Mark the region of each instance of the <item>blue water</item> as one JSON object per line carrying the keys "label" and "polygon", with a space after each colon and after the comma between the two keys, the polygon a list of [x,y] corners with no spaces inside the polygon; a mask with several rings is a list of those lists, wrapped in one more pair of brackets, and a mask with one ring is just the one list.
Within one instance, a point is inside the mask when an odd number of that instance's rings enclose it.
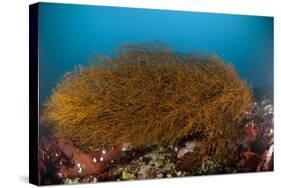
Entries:
{"label": "blue water", "polygon": [[169,44],[175,51],[182,52],[196,51],[209,53],[214,52],[218,54],[223,60],[234,65],[241,78],[245,80],[252,86],[267,86],[273,84],[273,17],[245,16],[220,14],[186,12],[142,9],[120,8],[46,3],[40,3],[39,10],[39,47],[40,79],[39,84],[40,96],[40,103],[42,103],[51,92],[56,85],[62,75],[67,71],[73,70],[74,66],[80,64],[87,65],[91,56],[101,53],[111,55],[114,48],[121,44],[140,42],[147,42],[153,40],[161,41]]}

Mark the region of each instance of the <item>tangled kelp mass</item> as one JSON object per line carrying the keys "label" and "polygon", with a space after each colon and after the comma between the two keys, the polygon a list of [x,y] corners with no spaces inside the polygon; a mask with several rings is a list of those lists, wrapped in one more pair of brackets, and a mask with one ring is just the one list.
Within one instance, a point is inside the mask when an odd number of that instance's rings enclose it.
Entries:
{"label": "tangled kelp mass", "polygon": [[42,119],[44,123],[53,125],[56,136],[65,138],[72,141],[75,145],[85,151],[93,148],[117,146],[128,142],[134,147],[139,147],[147,145],[178,145],[183,138],[192,138],[201,143],[197,150],[198,160],[202,160],[204,156],[210,156],[215,159],[228,158],[233,152],[233,143],[241,137],[241,129],[238,125],[242,113],[251,102],[251,92],[246,83],[239,78],[231,65],[226,64],[215,55],[187,54],[177,54],[164,44],[139,44],[122,46],[117,51],[115,57],[99,56],[96,63],[88,67],[81,67],[72,72],[66,74],[46,102]]}
{"label": "tangled kelp mass", "polygon": [[273,139],[273,120],[274,112],[273,105],[267,97],[261,101],[252,103],[249,107],[243,114],[242,119],[239,124],[243,131],[242,138],[233,149],[237,152],[237,156],[232,158],[230,163],[223,159],[215,159],[211,156],[204,156],[202,161],[198,161],[198,155],[195,149],[199,144],[200,148],[200,142],[192,140],[182,141],[185,143],[177,146],[162,146],[156,145],[137,148],[132,148],[127,144],[123,144],[121,148],[99,149],[94,149],[88,153],[83,152],[73,145],[69,140],[58,138],[51,136],[45,136],[41,139],[40,144],[39,172],[40,176],[40,184],[46,185],[53,184],[66,184],[85,183],[105,181],[112,181],[159,178],[179,177],[191,175],[202,175],[244,172],[267,171],[272,171],[274,166],[273,161],[274,156]]}

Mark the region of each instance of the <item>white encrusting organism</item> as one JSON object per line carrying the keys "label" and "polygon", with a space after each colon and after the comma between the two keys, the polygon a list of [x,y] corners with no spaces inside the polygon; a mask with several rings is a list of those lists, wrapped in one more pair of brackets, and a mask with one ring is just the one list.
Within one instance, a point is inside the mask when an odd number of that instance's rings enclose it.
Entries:
{"label": "white encrusting organism", "polygon": [[93,159],[94,164],[95,163],[97,162],[97,161],[95,157]]}

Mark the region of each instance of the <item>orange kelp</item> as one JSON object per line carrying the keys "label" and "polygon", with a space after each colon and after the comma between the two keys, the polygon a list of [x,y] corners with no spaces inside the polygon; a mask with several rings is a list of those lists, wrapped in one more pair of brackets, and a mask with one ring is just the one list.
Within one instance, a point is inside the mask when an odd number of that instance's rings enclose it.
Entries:
{"label": "orange kelp", "polygon": [[66,73],[49,98],[45,103],[42,118],[44,124],[52,124],[56,135],[71,140],[75,145],[84,150],[91,148],[116,146],[127,142],[136,147],[150,144],[165,145],[175,145],[185,136],[195,136],[201,143],[198,152],[199,156],[211,155],[216,158],[231,155],[232,151],[231,146],[242,134],[238,124],[242,113],[251,102],[251,92],[246,83],[240,79],[231,65],[225,63],[218,57],[214,55],[196,54],[179,54],[174,52],[166,45],[159,43],[150,43],[148,44],[133,44],[122,46],[117,49],[115,57],[99,56],[94,64],[88,67],[81,67],[70,73]]}

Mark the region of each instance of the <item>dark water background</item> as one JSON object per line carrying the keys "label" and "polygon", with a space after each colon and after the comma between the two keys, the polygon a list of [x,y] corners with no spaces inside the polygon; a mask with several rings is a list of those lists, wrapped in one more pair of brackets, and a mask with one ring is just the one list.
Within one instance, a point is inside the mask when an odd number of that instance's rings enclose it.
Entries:
{"label": "dark water background", "polygon": [[44,3],[41,3],[39,7],[39,56],[40,74],[39,79],[40,105],[48,97],[62,75],[67,71],[73,70],[75,65],[87,65],[93,55],[102,53],[108,55],[113,55],[114,48],[121,44],[140,42],[148,42],[154,40],[160,41],[169,44],[176,52],[188,52],[195,51],[211,53],[215,51],[225,62],[233,64],[240,77],[248,82],[251,87],[260,88],[272,88],[273,82],[273,18],[269,17],[216,14],[172,11],[141,9],[121,8]]}

